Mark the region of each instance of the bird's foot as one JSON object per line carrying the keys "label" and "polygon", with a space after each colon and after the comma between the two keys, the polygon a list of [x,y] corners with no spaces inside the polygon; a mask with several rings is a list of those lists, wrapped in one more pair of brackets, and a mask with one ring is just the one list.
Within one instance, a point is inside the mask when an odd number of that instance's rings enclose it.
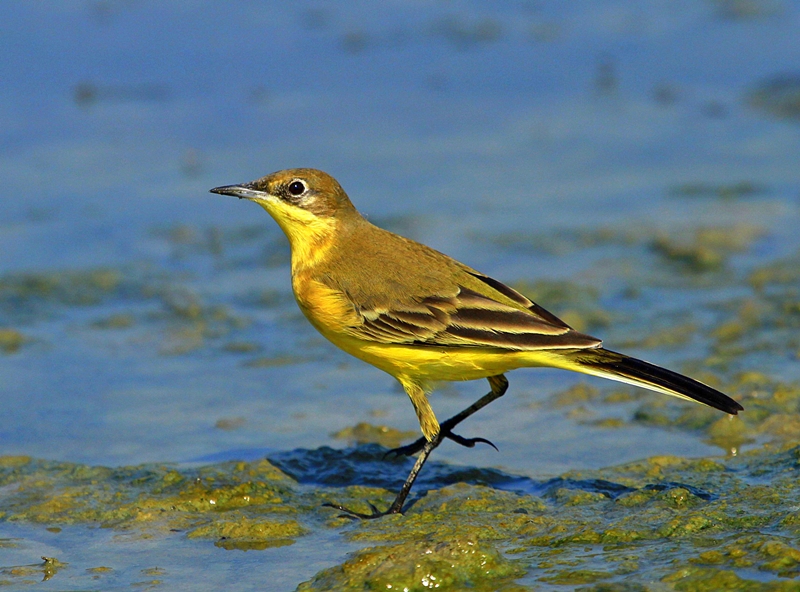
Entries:
{"label": "bird's foot", "polygon": [[333,508],[343,513],[338,516],[355,520],[369,520],[378,518],[392,514],[401,514],[401,508],[395,508],[395,504],[392,504],[389,509],[383,512],[379,511],[375,505],[367,501],[372,511],[371,515],[355,511],[338,504],[327,502],[322,504],[325,507]]}
{"label": "bird's foot", "polygon": [[[473,448],[476,444],[481,443],[488,444],[496,450],[499,450],[492,442],[487,439],[478,437],[474,438],[466,438],[446,430],[444,427],[439,438],[447,438],[464,447]],[[421,451],[425,445],[427,441],[423,436],[410,444],[389,450],[384,455],[384,459],[390,456],[411,456]]]}

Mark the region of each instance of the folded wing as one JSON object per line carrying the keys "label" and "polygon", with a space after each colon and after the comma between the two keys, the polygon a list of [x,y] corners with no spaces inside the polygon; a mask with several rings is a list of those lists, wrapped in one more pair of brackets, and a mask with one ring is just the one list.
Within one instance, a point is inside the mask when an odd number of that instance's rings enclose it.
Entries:
{"label": "folded wing", "polygon": [[490,288],[526,308],[517,308],[471,289],[459,285],[448,294],[428,295],[417,300],[385,308],[359,309],[362,322],[359,326],[351,328],[350,333],[360,338],[383,343],[400,344],[413,343],[441,347],[486,347],[504,350],[570,349],[598,347],[602,341],[576,331],[548,312],[515,291],[495,280],[473,274]]}

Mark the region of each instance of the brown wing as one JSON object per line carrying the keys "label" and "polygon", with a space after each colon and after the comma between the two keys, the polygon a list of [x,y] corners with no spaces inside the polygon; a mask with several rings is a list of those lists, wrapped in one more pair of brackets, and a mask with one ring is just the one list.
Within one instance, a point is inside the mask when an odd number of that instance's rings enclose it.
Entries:
{"label": "brown wing", "polygon": [[427,296],[412,303],[407,303],[390,308],[360,309],[362,324],[349,329],[351,334],[360,338],[383,343],[398,344],[414,343],[442,347],[489,347],[510,350],[522,350],[597,347],[601,341],[575,331],[553,315],[501,283],[481,275],[474,275],[493,289],[521,304],[529,304],[524,311],[464,287],[459,287],[450,295]]}

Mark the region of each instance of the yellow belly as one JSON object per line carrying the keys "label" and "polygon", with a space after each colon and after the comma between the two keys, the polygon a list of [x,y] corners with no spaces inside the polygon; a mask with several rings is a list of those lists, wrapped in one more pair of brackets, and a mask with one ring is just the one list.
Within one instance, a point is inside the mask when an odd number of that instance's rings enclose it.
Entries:
{"label": "yellow belly", "polygon": [[459,381],[479,379],[497,375],[516,368],[535,366],[548,366],[548,354],[543,352],[499,350],[495,348],[467,347],[438,347],[415,344],[389,344],[359,339],[347,334],[347,328],[355,325],[361,321],[350,304],[343,299],[341,294],[315,281],[296,278],[294,282],[295,294],[299,307],[314,327],[337,347],[399,379],[409,378],[420,384],[438,381]]}
{"label": "yellow belly", "polygon": [[423,382],[436,381],[454,381],[473,380],[497,375],[525,364],[514,353],[508,352],[499,353],[481,348],[441,348],[418,345],[386,345],[368,342],[358,342],[344,345],[336,344],[349,353],[381,369],[394,376],[406,376]]}
{"label": "yellow belly", "polygon": [[399,379],[408,378],[420,384],[425,384],[438,381],[462,381],[473,380],[495,376],[516,368],[543,365],[548,365],[544,358],[538,364],[531,352],[499,351],[495,349],[484,348],[434,347],[416,344],[412,345],[394,345],[362,340],[328,331],[312,322],[320,332],[340,349],[378,368]]}

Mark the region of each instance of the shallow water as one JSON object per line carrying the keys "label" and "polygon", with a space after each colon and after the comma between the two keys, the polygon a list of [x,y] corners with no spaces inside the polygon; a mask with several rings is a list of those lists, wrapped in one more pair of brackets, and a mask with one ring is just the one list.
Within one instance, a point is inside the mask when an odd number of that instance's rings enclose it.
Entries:
{"label": "shallow water", "polygon": [[[552,499],[536,484],[651,457],[709,458],[760,451],[765,442],[787,450],[800,438],[798,395],[800,343],[800,161],[798,8],[778,1],[536,3],[440,3],[252,5],[240,2],[110,2],[23,4],[7,9],[0,25],[3,54],[0,249],[0,452],[92,467],[168,463],[183,470],[235,460],[281,459],[348,447],[355,439],[333,435],[363,423],[414,433],[419,428],[408,400],[392,379],[332,348],[304,321],[291,296],[286,239],[260,207],[207,193],[210,187],[244,181],[290,166],[315,166],[336,176],[369,220],[437,248],[522,290],[581,330],[603,337],[607,345],[708,380],[741,399],[747,411],[734,422],[698,407],[554,370],[512,372],[510,393],[464,424],[464,435],[490,438],[500,450],[442,445],[415,493],[440,492],[450,468],[470,483],[493,483],[499,490]],[[45,554],[68,564],[40,586],[76,590],[94,586],[90,568],[114,564],[113,588],[153,580],[194,590],[199,564],[204,586],[232,580],[243,588],[291,589],[374,543],[357,544],[333,517],[302,509],[304,532],[292,545],[242,553],[178,534],[107,544],[121,535],[69,517],[58,536],[14,516],[20,508],[3,503],[1,566],[32,566]],[[524,552],[503,585],[575,586]],[[441,420],[485,393],[485,383],[445,385],[431,400]],[[357,465],[347,484],[392,488],[405,469],[365,484],[374,465]],[[646,584],[668,575],[641,559],[619,579]],[[737,577],[793,582],[792,569],[754,570],[730,564]],[[302,478],[311,495],[329,495],[319,479]],[[771,525],[774,536],[795,544],[790,527]],[[697,556],[694,539],[683,557]],[[362,441],[381,441],[367,429]],[[509,476],[493,482],[489,470]]]}

